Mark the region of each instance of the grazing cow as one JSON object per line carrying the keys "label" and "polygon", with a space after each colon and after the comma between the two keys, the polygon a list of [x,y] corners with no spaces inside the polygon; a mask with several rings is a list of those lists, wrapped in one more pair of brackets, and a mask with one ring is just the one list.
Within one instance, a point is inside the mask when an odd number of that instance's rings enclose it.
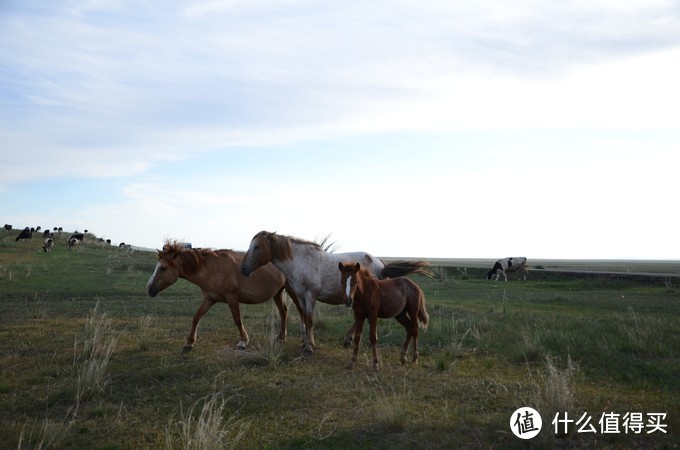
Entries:
{"label": "grazing cow", "polygon": [[44,244],[43,248],[44,252],[49,252],[52,250],[54,243],[54,241],[51,237],[44,240]]}
{"label": "grazing cow", "polygon": [[32,241],[32,235],[33,231],[28,227],[27,227],[23,230],[22,230],[20,234],[16,237],[15,242],[20,240],[27,239],[31,241]]}
{"label": "grazing cow", "polygon": [[69,238],[68,247],[70,249],[77,249],[81,242],[82,241],[74,237]]}
{"label": "grazing cow", "polygon": [[84,234],[82,233],[73,233],[69,239],[69,243],[70,241],[70,240],[75,238],[76,239],[82,242],[84,239]]}
{"label": "grazing cow", "polygon": [[491,279],[494,274],[496,275],[496,280],[497,282],[501,274],[504,276],[506,283],[508,280],[507,274],[521,271],[524,274],[523,281],[526,281],[528,272],[527,257],[510,257],[497,260],[492,268],[487,274],[487,279]]}
{"label": "grazing cow", "polygon": [[10,224],[5,224],[4,227],[5,231],[8,232],[12,230],[13,226]]}

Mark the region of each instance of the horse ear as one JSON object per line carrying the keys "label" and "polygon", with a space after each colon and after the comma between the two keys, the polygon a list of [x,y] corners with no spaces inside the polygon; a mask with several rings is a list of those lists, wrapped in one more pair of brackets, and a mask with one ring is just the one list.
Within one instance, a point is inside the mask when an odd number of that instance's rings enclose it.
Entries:
{"label": "horse ear", "polygon": [[357,262],[354,267],[354,272],[358,272],[360,269],[360,263]]}
{"label": "horse ear", "polygon": [[338,265],[339,270],[341,271],[343,270],[343,266],[342,262],[339,262]]}

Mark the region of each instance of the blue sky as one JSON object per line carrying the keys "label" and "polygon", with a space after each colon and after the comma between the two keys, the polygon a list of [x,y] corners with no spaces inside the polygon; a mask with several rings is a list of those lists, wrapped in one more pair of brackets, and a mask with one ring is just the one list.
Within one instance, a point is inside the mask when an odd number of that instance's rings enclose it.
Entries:
{"label": "blue sky", "polygon": [[330,235],[340,251],[365,250],[381,256],[428,257],[484,257],[680,259],[677,235],[678,169],[680,165],[680,88],[680,7],[676,1],[653,0],[556,2],[537,0],[462,2],[436,1],[148,1],[102,0],[50,2],[7,0],[0,5],[0,220],[15,225],[87,229],[100,236],[154,249],[167,237],[187,240],[198,246],[245,249],[254,233],[264,229],[311,239]]}

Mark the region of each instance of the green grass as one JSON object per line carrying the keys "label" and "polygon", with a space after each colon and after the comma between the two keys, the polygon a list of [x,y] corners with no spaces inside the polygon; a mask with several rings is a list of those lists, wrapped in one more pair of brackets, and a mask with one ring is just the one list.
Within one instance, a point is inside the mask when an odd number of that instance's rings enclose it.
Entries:
{"label": "green grass", "polygon": [[[424,289],[431,320],[427,331],[420,334],[420,365],[398,363],[404,330],[393,320],[378,323],[380,372],[371,371],[366,329],[356,369],[345,369],[352,352],[341,345],[352,316],[346,307],[318,304],[317,349],[312,357],[302,357],[300,323],[294,308],[290,317],[288,339],[281,345],[272,342],[272,304],[242,307],[243,320],[252,338],[247,352],[233,350],[239,338],[226,305],[217,304],[202,320],[194,350],[184,357],[181,352],[192,317],[201,299],[200,289],[181,280],[153,300],[145,295],[145,284],[155,265],[154,253],[119,250],[88,238],[78,251],[70,251],[60,241],[52,253],[42,253],[39,241],[14,243],[14,234],[0,235],[0,440],[6,448],[186,448],[194,445],[206,448],[458,448],[462,447],[525,448],[526,444],[513,436],[508,425],[511,413],[521,406],[535,406],[544,416],[544,431],[530,443],[535,447],[660,448],[677,445],[680,413],[680,296],[673,285],[663,282],[533,273],[529,282],[486,282],[481,269],[448,269],[445,280],[415,279]],[[614,435],[572,433],[556,437],[549,422],[564,407],[573,416],[590,413],[596,426],[602,412],[667,412],[668,434]],[[78,379],[90,359],[102,370],[85,392],[79,388]],[[105,350],[107,337],[114,340],[108,360],[92,349],[98,341]]]}

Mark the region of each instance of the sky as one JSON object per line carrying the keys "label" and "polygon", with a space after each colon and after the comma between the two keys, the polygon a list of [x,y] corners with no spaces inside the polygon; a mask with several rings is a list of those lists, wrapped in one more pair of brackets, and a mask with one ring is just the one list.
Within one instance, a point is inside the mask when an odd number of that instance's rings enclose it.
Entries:
{"label": "sky", "polygon": [[103,239],[160,249],[165,239],[179,239],[200,247],[246,249],[253,235],[262,230],[314,240],[329,236],[337,252],[363,250],[382,257],[486,258],[513,256],[567,259],[679,259],[678,214],[680,159],[680,6],[676,0],[618,0],[392,1],[91,0],[73,1],[1,0],[0,5],[0,220],[19,228],[35,226],[92,232]]}

